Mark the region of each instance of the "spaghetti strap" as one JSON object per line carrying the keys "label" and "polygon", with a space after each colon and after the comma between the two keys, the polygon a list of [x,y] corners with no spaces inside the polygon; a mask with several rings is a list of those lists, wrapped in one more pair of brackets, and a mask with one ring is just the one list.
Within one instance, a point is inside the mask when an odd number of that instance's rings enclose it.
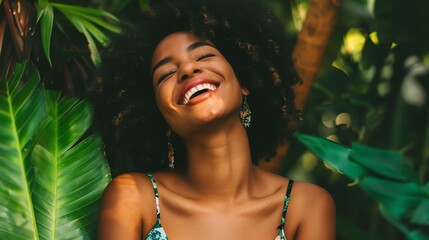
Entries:
{"label": "spaghetti strap", "polygon": [[162,225],[160,219],[160,207],[158,189],[157,185],[153,176],[151,173],[146,174],[152,183],[154,191],[156,206],[157,221],[150,231],[149,232],[147,237],[146,240],[168,240],[168,238]]}
{"label": "spaghetti strap", "polygon": [[286,237],[284,231],[284,227],[286,215],[288,207],[290,200],[291,192],[294,181],[295,180],[290,179],[288,183],[286,194],[284,201],[283,210],[282,214],[281,223],[279,227],[277,228],[280,230],[279,233],[279,238],[282,240],[286,240]]}
{"label": "spaghetti strap", "polygon": [[150,173],[145,174],[148,176],[153,186],[155,198],[156,206],[157,219],[159,223],[160,220],[160,212],[159,199],[158,188],[154,178],[152,174]]}

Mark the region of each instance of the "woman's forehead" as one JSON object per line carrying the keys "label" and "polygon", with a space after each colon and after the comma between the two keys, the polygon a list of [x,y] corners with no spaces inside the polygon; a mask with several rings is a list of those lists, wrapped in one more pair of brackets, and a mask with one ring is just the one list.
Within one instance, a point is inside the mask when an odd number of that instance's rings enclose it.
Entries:
{"label": "woman's forehead", "polygon": [[208,43],[206,45],[214,47],[210,42],[199,37],[191,33],[187,32],[176,32],[171,34],[170,34],[163,38],[156,46],[152,57],[152,61],[151,65],[153,65],[156,60],[164,57],[169,54],[172,50],[176,49],[180,49],[186,51],[192,50],[192,44],[197,42]]}

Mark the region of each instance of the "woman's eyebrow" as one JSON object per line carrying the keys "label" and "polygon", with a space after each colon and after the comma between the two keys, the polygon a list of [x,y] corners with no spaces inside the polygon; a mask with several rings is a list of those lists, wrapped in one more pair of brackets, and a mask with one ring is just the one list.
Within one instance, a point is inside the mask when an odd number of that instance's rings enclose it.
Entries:
{"label": "woman's eyebrow", "polygon": [[[215,48],[214,45],[208,42],[204,41],[198,41],[189,45],[186,49],[187,53],[188,52],[192,51],[200,47],[207,46],[209,46]],[[154,74],[155,70],[162,66],[163,65],[173,60],[172,59],[171,57],[167,57],[165,58],[164,58],[154,65],[153,69],[152,70],[152,75]]]}
{"label": "woman's eyebrow", "polygon": [[209,46],[215,48],[214,45],[208,42],[204,41],[198,41],[196,42],[195,42],[189,45],[189,46],[185,49],[189,52],[197,48],[205,46]]}
{"label": "woman's eyebrow", "polygon": [[157,69],[163,65],[173,60],[172,59],[171,57],[167,57],[165,58],[164,58],[154,65],[154,67],[153,67],[151,75],[153,76],[154,73],[156,69]]}

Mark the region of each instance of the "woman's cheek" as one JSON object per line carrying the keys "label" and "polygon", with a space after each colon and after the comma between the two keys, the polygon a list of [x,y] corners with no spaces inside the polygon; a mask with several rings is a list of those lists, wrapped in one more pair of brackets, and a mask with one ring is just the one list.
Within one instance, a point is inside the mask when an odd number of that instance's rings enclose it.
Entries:
{"label": "woman's cheek", "polygon": [[156,102],[160,111],[164,117],[164,118],[168,118],[168,115],[171,115],[174,111],[173,106],[172,106],[175,100],[173,98],[173,92],[174,88],[171,83],[165,82],[158,86],[158,87],[156,91]]}

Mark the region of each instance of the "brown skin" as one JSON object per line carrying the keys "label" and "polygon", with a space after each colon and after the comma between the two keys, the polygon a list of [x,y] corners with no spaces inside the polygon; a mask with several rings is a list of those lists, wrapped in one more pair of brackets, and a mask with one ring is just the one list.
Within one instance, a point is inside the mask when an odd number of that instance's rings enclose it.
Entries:
{"label": "brown skin", "polygon": [[[167,58],[172,60],[154,70],[154,86],[158,107],[171,128],[185,140],[188,156],[188,169],[183,173],[176,171],[153,173],[158,185],[160,200],[161,220],[168,237],[175,240],[204,239],[222,240],[237,239],[273,240],[277,237],[288,179],[263,171],[252,164],[246,130],[241,124],[238,114],[243,95],[250,94],[240,86],[233,70],[227,61],[217,49],[211,46],[204,45],[188,51],[187,47],[200,40],[191,34],[181,32],[169,35],[160,42],[155,51],[152,63],[152,68],[161,60]],[[98,238],[103,239],[144,239],[156,222],[155,200],[152,185],[146,175],[138,173],[129,173],[115,178],[106,189],[103,197]],[[285,228],[287,239],[309,239],[328,240],[335,238],[335,209],[332,198],[325,190],[314,185],[298,181],[294,185],[286,218]],[[196,79],[205,79],[220,84],[215,91],[202,95],[189,104],[183,104],[182,97],[185,86]],[[169,76],[159,83],[159,76],[170,72]],[[208,53],[209,57],[200,58]]]}

